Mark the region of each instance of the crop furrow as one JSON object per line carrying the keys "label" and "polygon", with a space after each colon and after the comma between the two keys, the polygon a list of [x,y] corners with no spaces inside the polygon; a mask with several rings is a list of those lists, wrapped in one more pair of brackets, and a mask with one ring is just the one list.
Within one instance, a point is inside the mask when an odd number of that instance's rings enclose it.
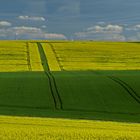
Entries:
{"label": "crop furrow", "polygon": [[130,85],[129,85],[125,82],[114,76],[107,76],[107,77],[120,85],[124,88],[127,92],[136,102],[140,104],[140,99],[138,95]]}

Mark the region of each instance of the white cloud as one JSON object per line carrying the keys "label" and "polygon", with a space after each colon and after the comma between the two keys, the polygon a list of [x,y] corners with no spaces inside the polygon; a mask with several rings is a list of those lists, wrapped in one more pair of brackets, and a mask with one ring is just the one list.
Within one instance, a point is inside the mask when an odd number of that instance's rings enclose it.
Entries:
{"label": "white cloud", "polygon": [[0,21],[0,27],[10,27],[12,24],[10,22],[4,21]]}
{"label": "white cloud", "polygon": [[123,27],[118,25],[110,25],[112,24],[108,25],[105,27],[105,30],[113,33],[122,33],[123,31]]}
{"label": "white cloud", "polygon": [[87,28],[88,33],[89,32],[96,33],[119,33],[123,32],[123,27],[118,25],[115,25],[109,24],[105,26],[102,26],[98,25]]}
{"label": "white cloud", "polygon": [[67,39],[65,35],[61,34],[50,33],[46,33],[45,36],[46,39]]}
{"label": "white cloud", "polygon": [[125,28],[127,32],[128,31],[139,31],[140,29],[140,24],[136,24],[138,25],[129,26]]}
{"label": "white cloud", "polygon": [[20,27],[15,27],[11,28],[12,30],[20,34],[25,33],[35,33],[42,32],[40,28],[33,27],[19,26]]}
{"label": "white cloud", "polygon": [[140,25],[136,25],[133,27],[138,28],[140,29]]}
{"label": "white cloud", "polygon": [[136,25],[130,28],[130,30],[134,30],[135,31],[140,30],[140,25],[138,25],[140,24]]}
{"label": "white cloud", "polygon": [[97,25],[95,26],[94,26],[87,28],[87,31],[90,32],[96,32],[94,33],[99,32],[103,32],[104,28],[98,25]]}
{"label": "white cloud", "polygon": [[0,31],[0,36],[1,38],[10,39],[57,39],[55,40],[63,39],[61,40],[67,39],[65,35],[61,34],[53,33],[47,33],[44,29],[35,27],[20,26],[18,27],[1,28]]}
{"label": "white cloud", "polygon": [[121,41],[125,41],[126,39],[124,35],[122,35],[123,31],[124,30],[122,26],[118,25],[115,25],[109,24],[107,25],[96,25],[88,28],[83,32],[81,32],[75,33],[76,38],[81,39],[87,39],[102,40],[108,40]]}
{"label": "white cloud", "polygon": [[24,16],[20,15],[22,16],[17,17],[22,20],[26,20],[39,21],[45,21],[45,18],[43,17],[30,16],[24,15],[26,16]]}

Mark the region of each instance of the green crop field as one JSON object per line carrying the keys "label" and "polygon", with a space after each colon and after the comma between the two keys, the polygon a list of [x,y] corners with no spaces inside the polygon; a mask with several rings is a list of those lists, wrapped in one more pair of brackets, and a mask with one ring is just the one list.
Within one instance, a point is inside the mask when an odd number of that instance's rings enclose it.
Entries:
{"label": "green crop field", "polygon": [[22,138],[34,140],[39,139],[57,140],[58,139],[77,139],[84,140],[93,139],[97,140],[102,139],[112,139],[116,140],[120,139],[131,140],[140,140],[140,83],[140,43],[118,42],[103,42],[81,41],[41,41],[0,41],[0,140],[22,139]]}

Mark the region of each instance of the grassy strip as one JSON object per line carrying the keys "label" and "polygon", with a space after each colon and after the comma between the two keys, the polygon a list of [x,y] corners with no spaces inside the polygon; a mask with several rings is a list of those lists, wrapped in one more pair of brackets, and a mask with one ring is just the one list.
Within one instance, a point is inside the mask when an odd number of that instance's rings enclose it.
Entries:
{"label": "grassy strip", "polygon": [[130,115],[131,114],[135,114],[135,115],[140,113],[139,105],[128,93],[128,91],[121,86],[117,84],[117,83],[106,77],[106,75],[100,75],[93,72],[83,72],[80,71],[76,72],[53,72],[53,74],[56,80],[57,86],[63,102],[63,108],[66,110],[86,112],[86,111],[91,112],[99,112],[113,114],[113,113],[120,114],[126,114]]}
{"label": "grassy strip", "polygon": [[[42,72],[24,72],[20,73],[0,73],[0,96],[0,114],[2,114],[2,110],[1,109],[2,107],[6,107],[8,109],[6,109],[10,114],[9,108],[17,108],[21,109],[21,110],[25,108],[28,109],[53,109],[54,107],[53,101],[51,95],[50,89],[47,87],[49,87],[49,83],[44,73]],[[15,114],[18,112],[14,111],[14,115]],[[24,114],[24,112],[21,113]]]}

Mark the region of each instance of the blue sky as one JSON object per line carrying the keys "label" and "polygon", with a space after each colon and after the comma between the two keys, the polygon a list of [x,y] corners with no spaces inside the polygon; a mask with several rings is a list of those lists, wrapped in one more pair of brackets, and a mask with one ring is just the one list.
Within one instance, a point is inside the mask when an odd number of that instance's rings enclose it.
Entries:
{"label": "blue sky", "polygon": [[101,40],[105,40],[124,41],[131,40],[129,41],[140,40],[140,0],[0,0],[0,39],[80,39]]}

